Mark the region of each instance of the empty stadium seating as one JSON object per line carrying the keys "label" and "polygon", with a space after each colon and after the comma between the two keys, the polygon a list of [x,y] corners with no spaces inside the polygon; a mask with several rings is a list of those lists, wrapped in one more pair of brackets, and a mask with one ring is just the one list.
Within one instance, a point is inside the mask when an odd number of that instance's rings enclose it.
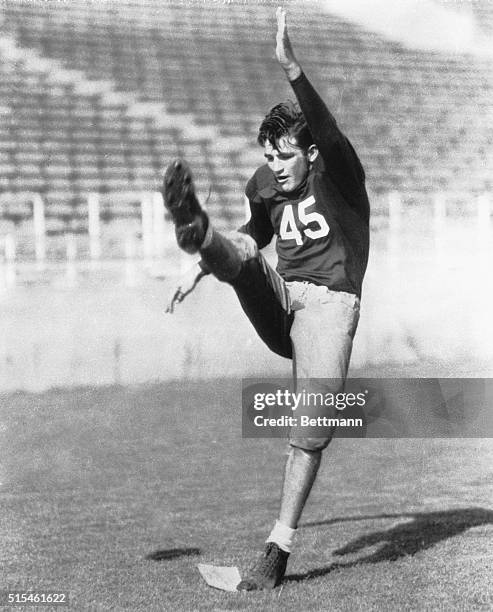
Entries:
{"label": "empty stadium seating", "polygon": [[[49,228],[54,232],[84,228],[87,192],[149,191],[157,189],[165,162],[180,154],[189,159],[196,170],[198,186],[205,196],[211,187],[210,209],[224,227],[234,227],[243,217],[242,187],[260,157],[254,141],[259,120],[271,105],[291,94],[273,57],[273,3],[162,2],[158,1],[107,3],[67,2],[8,2],[2,3],[3,33],[15,40],[20,50],[29,50],[71,72],[58,82],[53,82],[55,71],[0,50],[0,187],[1,193],[40,192],[46,200]],[[321,11],[315,3],[292,2],[293,37],[307,73],[329,103],[340,124],[360,153],[373,194],[396,190],[412,192],[417,199],[436,190],[474,194],[491,190],[493,139],[493,72],[487,61],[469,56],[456,56],[408,50]],[[157,122],[155,113],[132,114],[130,101],[165,104],[169,122]],[[17,223],[31,211],[14,200],[2,208],[2,218]],[[473,7],[485,30],[491,27],[493,10],[477,0]],[[107,82],[109,91],[124,94],[113,102],[107,92],[83,91],[91,82]],[[138,206],[108,210],[107,217],[139,217]],[[182,129],[182,118],[190,116],[199,129],[196,139]],[[209,136],[200,133],[200,126],[214,128]]]}

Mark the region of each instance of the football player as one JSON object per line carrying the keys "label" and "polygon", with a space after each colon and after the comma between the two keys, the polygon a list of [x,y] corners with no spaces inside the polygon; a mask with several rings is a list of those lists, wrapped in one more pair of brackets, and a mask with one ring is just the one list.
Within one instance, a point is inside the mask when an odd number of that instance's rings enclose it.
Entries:
{"label": "football player", "polygon": [[[204,275],[210,273],[233,287],[246,314],[265,343],[276,353],[292,359],[294,375],[305,390],[341,392],[346,378],[355,331],[358,323],[362,282],[367,264],[369,245],[369,207],[363,168],[351,144],[338,127],[334,118],[305,75],[293,51],[287,31],[285,10],[280,7],[277,11],[276,56],[297,98],[297,103],[281,103],[272,108],[261,124],[258,135],[265,162],[253,175],[246,186],[251,212],[250,220],[237,232],[226,237],[215,230],[196,197],[191,172],[186,162],[178,160],[169,165],[164,176],[163,199],[173,219],[178,245],[188,253],[200,253],[201,261],[182,281],[170,300],[169,312],[189,294]],[[239,590],[271,589],[282,582],[299,520],[319,468],[322,453],[335,433],[333,427],[311,429],[295,427],[290,430],[290,449],[285,469],[279,516],[266,542],[265,550],[253,568],[238,586]],[[275,234],[278,259],[277,272],[269,267],[259,250],[268,245]],[[328,414],[326,407],[316,407],[312,416]]]}

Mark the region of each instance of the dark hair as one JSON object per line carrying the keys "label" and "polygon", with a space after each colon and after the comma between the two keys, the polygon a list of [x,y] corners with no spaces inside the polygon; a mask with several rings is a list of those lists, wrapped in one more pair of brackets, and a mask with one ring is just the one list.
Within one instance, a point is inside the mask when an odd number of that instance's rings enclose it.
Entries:
{"label": "dark hair", "polygon": [[287,101],[274,106],[265,117],[260,126],[257,141],[262,146],[268,141],[273,147],[277,148],[279,140],[284,136],[288,136],[295,141],[296,145],[306,151],[313,143],[313,138],[307,124],[302,112],[297,104]]}

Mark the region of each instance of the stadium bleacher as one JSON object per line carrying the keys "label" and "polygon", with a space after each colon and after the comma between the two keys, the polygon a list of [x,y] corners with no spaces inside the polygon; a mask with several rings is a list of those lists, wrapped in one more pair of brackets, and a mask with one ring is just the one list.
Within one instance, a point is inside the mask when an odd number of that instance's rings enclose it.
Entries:
{"label": "stadium bleacher", "polygon": [[473,17],[480,30],[489,36],[493,36],[493,8],[492,3],[487,0],[435,0],[441,5],[448,9],[452,8],[455,12],[464,13]]}
{"label": "stadium bleacher", "polygon": [[[204,197],[211,188],[210,210],[224,227],[235,227],[243,217],[242,189],[261,156],[254,141],[259,121],[271,105],[291,94],[273,57],[273,3],[157,2],[89,2],[74,0],[69,2],[3,2],[0,9],[3,24],[0,50],[0,187],[2,194],[37,192],[46,200],[48,232],[84,231],[88,192],[151,191],[158,188],[164,165],[177,154],[188,158],[195,169],[198,185]],[[329,104],[363,160],[370,190],[377,194],[395,190],[408,193],[417,200],[435,191],[475,194],[492,191],[493,151],[493,72],[489,61],[469,55],[459,56],[410,50],[321,11],[320,5],[292,1],[290,12],[297,49],[306,71]],[[15,224],[31,214],[30,204],[3,198],[2,218]],[[486,31],[491,27],[493,10],[486,2],[474,1],[474,12]],[[106,217],[139,217],[138,204],[111,208]],[[197,132],[185,128],[188,118]],[[135,103],[142,104],[141,112],[135,112]]]}

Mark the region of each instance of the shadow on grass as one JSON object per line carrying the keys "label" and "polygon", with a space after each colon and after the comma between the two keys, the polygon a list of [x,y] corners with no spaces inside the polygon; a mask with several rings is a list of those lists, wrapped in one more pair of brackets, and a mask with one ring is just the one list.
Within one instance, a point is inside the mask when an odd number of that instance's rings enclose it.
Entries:
{"label": "shadow on grass", "polygon": [[460,534],[473,527],[489,524],[493,524],[493,511],[480,508],[469,508],[425,513],[384,514],[369,516],[348,517],[317,522],[307,523],[299,527],[304,528],[350,521],[390,519],[402,519],[409,518],[408,522],[383,530],[378,531],[359,537],[333,552],[334,555],[341,556],[357,553],[367,547],[383,544],[378,550],[365,557],[345,563],[341,562],[333,563],[327,567],[314,569],[302,574],[291,574],[284,580],[297,582],[326,575],[335,570],[354,567],[358,565],[377,563],[384,561],[394,561],[403,557],[413,555],[422,550],[426,550],[441,541]]}
{"label": "shadow on grass", "polygon": [[158,550],[144,557],[148,560],[159,561],[169,560],[184,556],[195,556],[200,555],[200,549],[196,548],[175,548],[177,549]]}

